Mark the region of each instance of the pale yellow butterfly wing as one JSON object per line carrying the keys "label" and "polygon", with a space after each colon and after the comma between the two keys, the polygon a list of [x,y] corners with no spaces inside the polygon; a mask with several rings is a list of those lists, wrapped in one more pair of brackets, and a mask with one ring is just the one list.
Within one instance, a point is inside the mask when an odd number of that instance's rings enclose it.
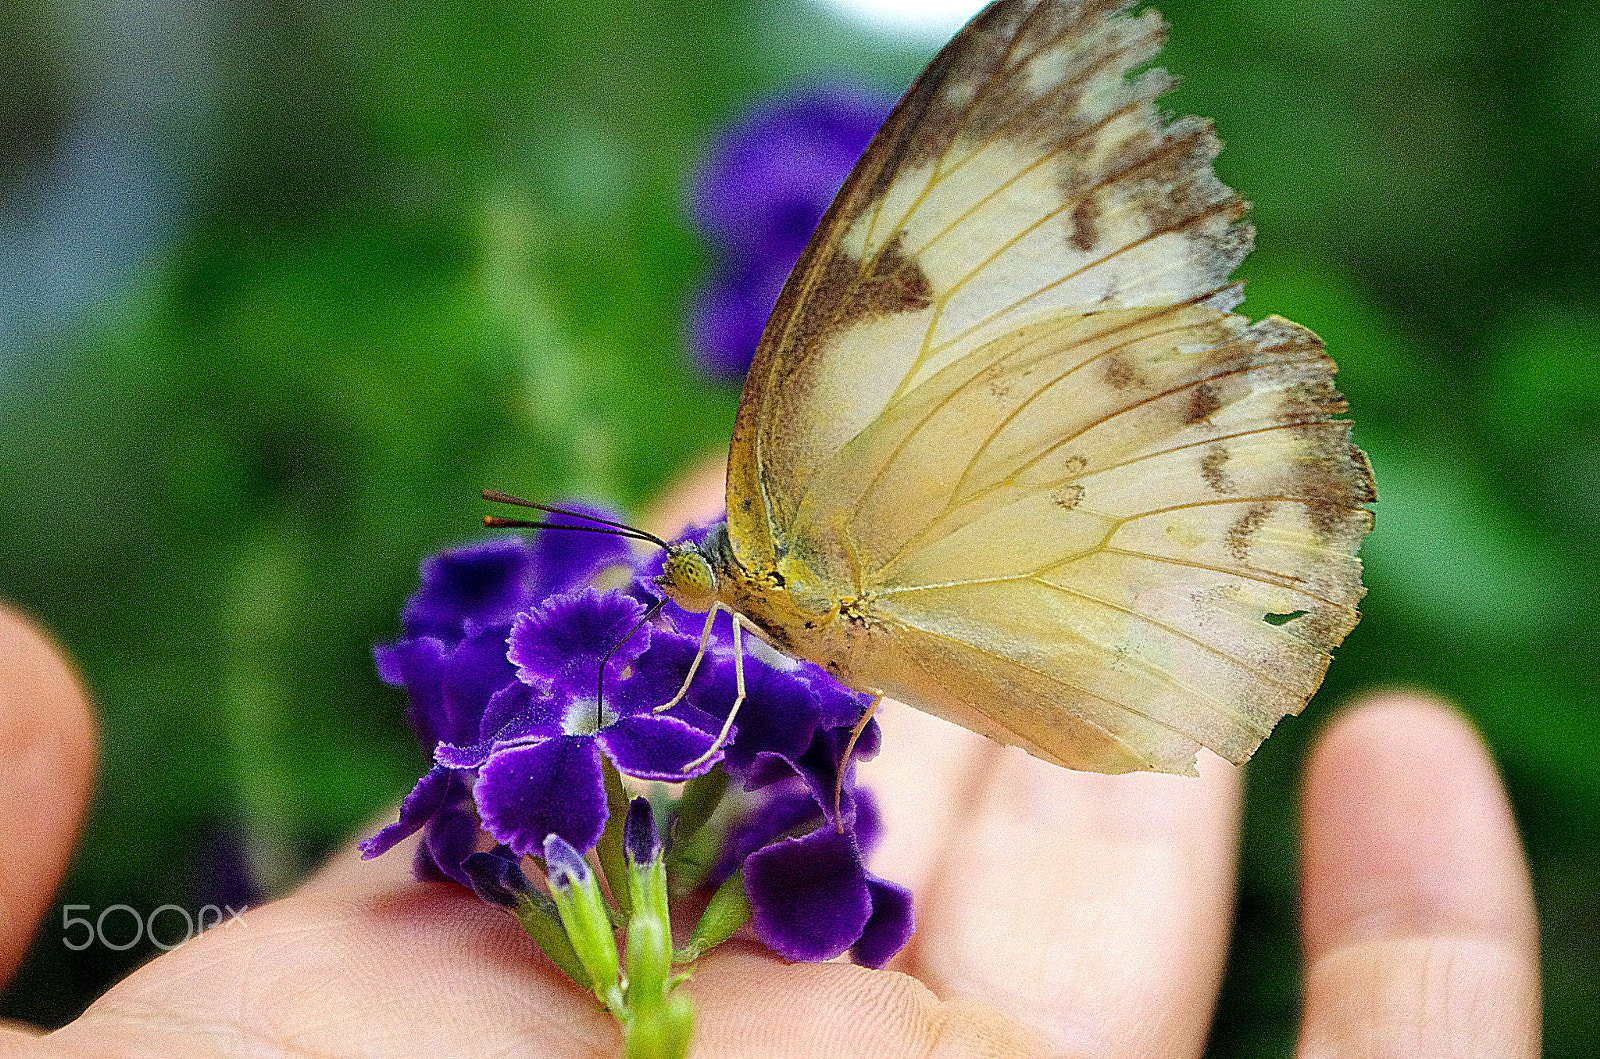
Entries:
{"label": "pale yellow butterfly wing", "polygon": [[1320,682],[1330,651],[1354,625],[1361,588],[1355,550],[1370,523],[1371,474],[1334,414],[1344,409],[1316,336],[1276,317],[1254,325],[1227,312],[1239,299],[1228,278],[1250,244],[1241,201],[1210,170],[1217,146],[1206,122],[1162,120],[1151,101],[1170,83],[1161,71],[1127,75],[1158,51],[1164,29],[1155,14],[1121,15],[1119,4],[1003,3],[992,5],[946,48],[907,94],[846,184],[785,288],[746,383],[729,464],[729,538],[749,578],[740,603],[785,646],[827,665],[856,688],[879,690],[1075,769],[1190,771],[1199,745],[1242,762],[1283,714],[1298,711]]}

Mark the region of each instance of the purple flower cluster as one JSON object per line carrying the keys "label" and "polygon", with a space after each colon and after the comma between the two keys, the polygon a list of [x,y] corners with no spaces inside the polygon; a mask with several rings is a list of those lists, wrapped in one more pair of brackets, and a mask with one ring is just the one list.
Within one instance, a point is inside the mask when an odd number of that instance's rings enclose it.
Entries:
{"label": "purple flower cluster", "polygon": [[758,104],[723,131],[711,147],[691,186],[690,205],[693,221],[714,248],[718,262],[707,282],[694,296],[689,310],[688,345],[701,369],[716,377],[738,378],[747,370],[761,333],[784,282],[835,193],[891,109],[894,100],[871,91],[838,86],[820,86]]}
{"label": "purple flower cluster", "polygon": [[[409,695],[409,723],[433,764],[402,803],[399,819],[362,844],[363,857],[375,857],[421,829],[415,868],[420,879],[454,880],[509,908],[526,881],[518,863],[524,855],[542,856],[552,834],[582,853],[595,847],[610,822],[605,770],[644,780],[682,781],[719,767],[733,781],[743,812],[728,830],[702,883],[713,887],[742,868],[755,932],[772,950],[789,959],[819,961],[849,950],[858,962],[879,967],[908,940],[912,925],[909,893],[866,872],[863,860],[878,836],[877,816],[867,793],[853,786],[853,764],[845,764],[838,811],[833,803],[846,741],[866,703],[815,667],[766,650],[744,660],[747,694],[727,743],[707,757],[735,699],[735,669],[729,636],[716,636],[683,702],[660,714],[653,711],[675,695],[697,652],[701,618],[667,605],[653,622],[643,620],[661,594],[650,579],[660,557],[638,564],[620,538],[595,533],[542,531],[529,540],[511,538],[440,553],[422,563],[420,588],[402,611],[402,638],[374,650],[381,677]],[[608,568],[622,568],[628,587],[603,593],[587,585]],[[877,750],[877,725],[867,725],[852,759],[867,758]]]}

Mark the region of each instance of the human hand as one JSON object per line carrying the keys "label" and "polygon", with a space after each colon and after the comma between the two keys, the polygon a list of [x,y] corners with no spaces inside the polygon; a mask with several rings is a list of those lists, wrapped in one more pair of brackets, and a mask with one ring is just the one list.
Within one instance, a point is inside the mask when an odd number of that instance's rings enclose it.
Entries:
{"label": "human hand", "polygon": [[[892,703],[881,712],[884,752],[860,771],[879,798],[887,834],[871,868],[915,890],[919,931],[884,972],[842,964],[785,964],[754,942],[735,940],[701,958],[689,987],[698,1007],[696,1055],[1181,1056],[1201,1053],[1226,954],[1238,816],[1239,771],[1203,754],[1200,778],[1086,775],[1058,769]],[[1310,1057],[1389,1054],[1509,1057],[1537,1055],[1537,951],[1530,886],[1503,789],[1481,744],[1459,715],[1423,696],[1386,696],[1355,705],[1329,725],[1309,762],[1302,815],[1306,1001],[1300,1055]],[[615,1023],[541,957],[511,918],[455,886],[413,882],[404,851],[362,864],[350,847],[291,895],[245,914],[243,926],[209,932],[138,969],[69,1026],[44,1038],[0,1029],[0,1056],[155,1055],[613,1055],[618,1048]],[[59,877],[89,782],[92,740],[83,701],[62,658],[27,627],[7,618],[0,623],[0,861],[0,956],[15,964]],[[704,514],[705,483],[675,510]]]}

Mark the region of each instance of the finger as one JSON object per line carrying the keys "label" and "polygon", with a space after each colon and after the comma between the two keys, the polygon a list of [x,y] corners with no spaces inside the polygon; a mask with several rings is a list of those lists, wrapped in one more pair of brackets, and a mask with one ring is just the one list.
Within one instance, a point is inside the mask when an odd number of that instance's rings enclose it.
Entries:
{"label": "finger", "polygon": [[1238,770],[1205,751],[1200,757],[1200,778],[1144,774],[1107,776],[1067,771],[1006,748],[985,762],[969,808],[950,830],[936,886],[922,902],[908,966],[943,999],[982,1003],[1045,1035],[1054,1052],[1090,1057],[1198,1055],[1202,1051],[1224,962],[1231,911],[1239,793]]}
{"label": "finger", "polygon": [[1407,1056],[1495,1057],[1501,1059],[1538,1054],[1537,932],[1529,878],[1506,795],[1484,746],[1463,717],[1434,700],[1412,694],[1371,699],[1340,717],[1320,739],[1308,766],[1303,805],[1303,927],[1308,966],[1301,1054],[1307,1057],[1389,1055],[1400,1045]]}
{"label": "finger", "polygon": [[721,517],[724,507],[724,493],[726,474],[726,456],[708,456],[698,461],[648,506],[641,518],[641,526],[670,540],[688,525],[702,523]]}
{"label": "finger", "polygon": [[86,694],[70,665],[43,632],[15,613],[0,606],[0,983],[12,974],[66,867],[89,797],[95,755],[95,724]]}
{"label": "finger", "polygon": [[[891,700],[884,700],[875,716],[883,730],[879,756],[858,766],[857,779],[873,796],[882,820],[882,836],[868,863],[873,873],[911,889],[919,917],[943,868],[953,830],[962,822],[978,794],[985,768],[1000,748],[996,744],[963,728]],[[904,959],[891,966],[904,968]]]}

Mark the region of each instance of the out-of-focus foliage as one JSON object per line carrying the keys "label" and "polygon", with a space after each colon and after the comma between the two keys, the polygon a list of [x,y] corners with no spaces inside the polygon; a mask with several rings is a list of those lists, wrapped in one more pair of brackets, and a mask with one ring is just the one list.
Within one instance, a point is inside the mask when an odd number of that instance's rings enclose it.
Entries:
{"label": "out-of-focus foliage", "polygon": [[[737,393],[693,377],[681,351],[683,299],[703,261],[684,221],[683,186],[711,132],[754,96],[832,76],[903,88],[929,52],[867,35],[798,0],[692,5],[622,0],[468,5],[18,0],[0,18],[0,592],[53,627],[81,663],[104,715],[106,749],[95,812],[63,902],[150,909],[239,899],[253,885],[273,892],[390,806],[417,772],[396,696],[372,675],[369,644],[392,636],[420,555],[474,535],[479,487],[637,505],[689,461],[725,444]],[[1525,830],[1544,920],[1548,1054],[1575,1057],[1600,1052],[1600,695],[1600,276],[1593,183],[1600,157],[1600,9],[1466,0],[1178,0],[1160,5],[1176,29],[1163,63],[1186,78],[1168,108],[1214,117],[1227,143],[1221,175],[1258,204],[1247,311],[1299,319],[1327,338],[1380,485],[1365,612],[1313,707],[1269,740],[1252,768],[1237,943],[1212,1043],[1217,1056],[1287,1055],[1295,1017],[1293,780],[1309,735],[1343,695],[1380,682],[1429,685],[1461,701],[1497,751]],[[151,947],[69,953],[49,923],[2,1011],[48,1023],[63,1021]]]}

